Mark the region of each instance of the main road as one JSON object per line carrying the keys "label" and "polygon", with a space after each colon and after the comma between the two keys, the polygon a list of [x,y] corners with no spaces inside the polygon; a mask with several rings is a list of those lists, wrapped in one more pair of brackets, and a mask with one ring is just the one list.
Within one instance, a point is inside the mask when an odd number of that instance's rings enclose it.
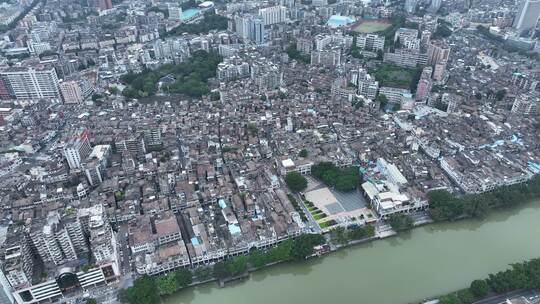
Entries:
{"label": "main road", "polygon": [[[213,283],[190,288],[164,300],[165,304],[206,304],[210,303],[229,304],[247,304],[304,303],[317,304],[340,303],[395,304],[417,303],[422,300],[466,287],[472,280],[485,277],[490,273],[506,269],[511,264],[540,256],[540,243],[537,238],[540,227],[540,201],[509,211],[496,211],[484,220],[468,220],[424,226],[399,236],[360,245],[302,263],[290,263],[278,265],[252,274],[250,279],[243,282],[234,283],[220,289]],[[479,303],[490,304],[495,302]]]}

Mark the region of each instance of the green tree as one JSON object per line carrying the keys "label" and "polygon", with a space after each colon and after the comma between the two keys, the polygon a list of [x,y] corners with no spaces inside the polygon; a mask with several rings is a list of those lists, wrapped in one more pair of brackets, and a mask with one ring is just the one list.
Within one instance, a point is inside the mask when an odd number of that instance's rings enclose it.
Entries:
{"label": "green tree", "polygon": [[503,99],[506,95],[506,90],[502,89],[500,90],[498,90],[495,94],[496,99],[499,101],[503,100]]}
{"label": "green tree", "polygon": [[229,261],[228,265],[229,271],[231,274],[236,275],[241,274],[247,271],[247,266],[248,258],[245,256],[239,256]]}
{"label": "green tree", "polygon": [[308,152],[307,149],[302,149],[299,153],[299,157],[303,157],[304,158],[308,156]]}
{"label": "green tree", "polygon": [[466,304],[470,304],[474,302],[475,301],[475,297],[468,288],[457,292],[456,294],[461,303]]}
{"label": "green tree", "polygon": [[[194,34],[197,35],[201,34],[206,33],[213,30],[226,30],[228,23],[228,18],[216,14],[212,12],[210,12],[204,15],[204,19],[198,23],[183,23],[169,32],[165,33],[162,37],[177,35],[181,35],[184,33]],[[197,5],[195,3],[192,7]]]}
{"label": "green tree", "polygon": [[312,167],[311,173],[315,177],[323,181],[327,185],[341,191],[346,191],[344,192],[355,190],[361,181],[359,173],[356,167],[349,167],[341,169],[336,167],[333,163],[327,162],[320,162]]}
{"label": "green tree", "polygon": [[252,136],[257,136],[257,135],[259,131],[259,130],[256,124],[252,123],[248,123],[250,124],[247,124],[247,129]]}
{"label": "green tree", "polygon": [[384,110],[386,107],[388,103],[388,98],[383,94],[378,94],[376,98],[376,100],[379,104],[379,108],[382,110]]}
{"label": "green tree", "polygon": [[262,267],[268,263],[269,261],[268,257],[266,253],[260,250],[257,249],[250,252],[248,260],[251,265],[256,268],[258,268]]}
{"label": "green tree", "polygon": [[454,294],[449,294],[451,295],[446,295],[444,296],[439,298],[439,303],[442,304],[462,304],[458,297]]}
{"label": "green tree", "polygon": [[292,257],[297,260],[301,260],[313,254],[313,246],[324,244],[325,240],[323,236],[319,234],[304,234],[294,239],[293,245],[291,253]]}
{"label": "green tree", "polygon": [[215,278],[222,279],[226,278],[230,276],[229,270],[225,261],[222,261],[215,264],[214,263],[213,270],[213,275]]}
{"label": "green tree", "polygon": [[147,275],[145,275],[135,280],[135,281],[133,286],[125,290],[121,293],[121,297],[122,301],[133,304],[153,304],[159,302],[159,298],[158,289],[155,282],[153,278]]}
{"label": "green tree", "polygon": [[388,217],[388,222],[392,228],[394,230],[398,232],[409,230],[413,228],[414,227],[414,223],[413,219],[409,216],[404,214],[393,214]]}
{"label": "green tree", "polygon": [[210,267],[199,267],[195,269],[194,274],[198,281],[203,281],[208,279],[212,277],[212,268]]}
{"label": "green tree", "polygon": [[174,293],[178,290],[178,284],[175,275],[171,274],[161,276],[156,279],[156,284],[160,295],[170,295]]}
{"label": "green tree", "polygon": [[486,296],[489,291],[489,286],[485,280],[475,280],[471,282],[469,289],[472,294],[477,298],[482,298]]}
{"label": "green tree", "polygon": [[333,229],[332,229],[330,233],[332,242],[343,245],[348,243],[349,239],[348,233],[344,227],[338,227]]}
{"label": "green tree", "polygon": [[373,237],[375,234],[375,230],[374,226],[366,225],[362,227],[350,228],[348,231],[348,237],[353,240],[358,240],[370,237]]}
{"label": "green tree", "polygon": [[185,268],[180,268],[174,272],[174,276],[178,287],[183,288],[187,286],[192,283],[193,278],[193,274],[192,273],[189,269]]}
{"label": "green tree", "polygon": [[97,300],[93,298],[86,299],[86,304],[97,304]]}
{"label": "green tree", "polygon": [[286,52],[291,60],[292,59],[293,59],[303,63],[310,63],[311,59],[308,55],[305,55],[301,53],[297,50],[297,46],[295,42],[294,44],[289,45],[286,50]]}
{"label": "green tree", "polygon": [[307,179],[301,174],[298,172],[294,171],[286,174],[285,179],[285,181],[290,190],[294,192],[298,192],[303,190],[306,189],[307,185]]}
{"label": "green tree", "polygon": [[117,95],[119,93],[119,89],[115,86],[111,86],[113,87],[109,87],[108,91],[113,95]]}

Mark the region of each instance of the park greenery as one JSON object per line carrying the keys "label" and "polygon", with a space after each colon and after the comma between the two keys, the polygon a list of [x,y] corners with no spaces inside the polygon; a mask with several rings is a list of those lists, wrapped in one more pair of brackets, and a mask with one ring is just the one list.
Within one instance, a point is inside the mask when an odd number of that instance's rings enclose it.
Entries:
{"label": "park greenery", "polygon": [[376,33],[376,34],[381,35],[385,37],[385,47],[389,47],[392,42],[393,44],[395,34],[398,29],[401,28],[405,28],[418,29],[418,24],[416,23],[411,22],[407,21],[405,17],[400,15],[391,18],[390,20],[391,22],[391,26],[382,31]]}
{"label": "park greenery", "polygon": [[170,93],[177,93],[184,94],[191,97],[200,97],[210,92],[207,83],[208,79],[215,76],[216,68],[222,59],[219,55],[200,50],[193,53],[192,57],[187,61],[176,65],[168,64],[162,66],[154,70],[146,69],[139,73],[129,73],[121,77],[122,81],[128,86],[122,91],[123,95],[129,98],[138,98],[150,96],[155,94],[157,90],[157,84],[160,79],[165,76],[169,76],[173,77],[175,82],[163,85],[163,89]]}
{"label": "park greenery", "polygon": [[287,47],[286,52],[288,55],[290,59],[292,59],[308,64],[310,63],[311,59],[309,56],[309,55],[302,54],[301,52],[297,50],[297,44],[295,43],[293,44],[291,44]]}
{"label": "park greenery", "polygon": [[413,93],[416,89],[416,87],[420,78],[422,70],[421,68],[416,68],[412,69],[400,67],[394,65],[388,64],[384,64],[375,69],[371,69],[368,73],[372,74],[379,83],[380,86],[396,87],[399,88],[410,89]]}
{"label": "park greenery", "polygon": [[540,288],[540,258],[539,258],[515,264],[512,264],[510,268],[490,275],[486,279],[476,280],[471,283],[469,288],[445,295],[439,298],[441,304],[470,304],[483,298],[490,294],[501,294],[516,290]]}
{"label": "park greenery", "polygon": [[184,33],[195,34],[193,35],[205,34],[212,30],[223,30],[227,29],[228,21],[226,17],[215,14],[210,12],[211,13],[206,13],[201,21],[197,23],[183,23],[176,27],[170,31],[164,34],[164,36],[170,36],[181,35]]}
{"label": "park greenery", "polygon": [[294,171],[286,174],[285,179],[285,181],[290,190],[294,192],[298,192],[304,190],[307,186],[307,179],[301,174],[298,172]]}
{"label": "park greenery", "polygon": [[357,168],[353,166],[349,167],[341,168],[336,167],[333,163],[327,162],[321,162],[311,167],[311,172],[313,176],[322,181],[328,186],[340,191],[352,191],[356,189],[359,184],[361,180],[360,175]]}
{"label": "park greenery", "polygon": [[454,220],[470,217],[475,217],[480,218],[485,217],[491,209],[506,208],[518,205],[540,196],[540,174],[536,176],[524,183],[500,187],[492,191],[479,194],[472,194],[458,197],[445,190],[436,190],[428,192],[428,198],[430,206],[429,212],[431,216],[435,221]]}
{"label": "park greenery", "polygon": [[388,217],[387,221],[390,225],[394,231],[399,232],[409,230],[413,228],[414,226],[414,221],[410,216],[403,214],[393,214]]}

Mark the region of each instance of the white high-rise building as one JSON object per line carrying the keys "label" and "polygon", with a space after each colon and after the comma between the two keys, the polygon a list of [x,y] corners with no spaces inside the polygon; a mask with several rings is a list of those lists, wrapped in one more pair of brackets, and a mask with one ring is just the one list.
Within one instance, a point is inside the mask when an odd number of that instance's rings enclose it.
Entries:
{"label": "white high-rise building", "polygon": [[265,30],[262,18],[258,17],[259,18],[252,18],[249,23],[249,39],[256,43],[257,44],[261,44],[265,43]]}
{"label": "white high-rise building", "polygon": [[522,115],[529,115],[536,114],[540,113],[540,96],[538,95],[520,94],[515,100],[512,107],[511,112]]}
{"label": "white high-rise building", "polygon": [[182,20],[182,8],[176,5],[169,5],[168,8],[168,12],[169,16],[168,19],[172,20],[176,20],[178,21]]}
{"label": "white high-rise building", "polygon": [[406,0],[405,3],[405,9],[408,13],[412,13],[415,12],[418,0]]}
{"label": "white high-rise building", "polygon": [[244,39],[248,39],[249,37],[250,21],[250,17],[248,16],[238,16],[238,15],[234,17],[236,33]]}
{"label": "white high-rise building", "polygon": [[382,50],[384,49],[385,37],[374,34],[366,34],[364,35],[359,35],[357,38],[356,44],[359,48],[371,51],[375,51]]}
{"label": "white high-rise building", "polygon": [[60,222],[60,217],[58,213],[50,213],[47,218],[45,223],[37,223],[33,226],[33,230],[30,234],[33,243],[39,255],[44,262],[50,262],[59,265],[69,261],[78,259],[75,248],[68,232]]}
{"label": "white high-rise building", "polygon": [[513,23],[513,27],[521,31],[533,29],[537,24],[539,20],[540,16],[540,0],[521,0],[521,4],[519,5],[519,9]]}
{"label": "white high-rise building", "polygon": [[13,96],[17,99],[60,99],[59,83],[57,74],[54,68],[38,67],[40,68],[28,67],[10,67],[0,71],[0,76],[7,85]]}
{"label": "white high-rise building", "polygon": [[115,274],[119,274],[118,259],[118,255],[116,234],[109,223],[106,211],[100,203],[89,208],[79,209],[78,212],[78,220],[80,221],[85,232],[88,237],[91,251],[96,264],[102,267],[105,265],[110,265]]}
{"label": "white high-rise building", "polygon": [[88,138],[88,130],[85,130],[78,135],[68,141],[65,146],[63,150],[65,156],[68,162],[69,167],[72,169],[80,168],[84,160],[89,156],[92,151]]}
{"label": "white high-rise building", "polygon": [[441,6],[442,2],[442,0],[431,0],[430,8],[429,9],[433,11],[437,11]]}
{"label": "white high-rise building", "polygon": [[283,6],[272,6],[274,7],[270,7],[264,8],[259,10],[259,14],[263,19],[264,25],[270,25],[279,23],[287,21],[286,20],[287,8]]}

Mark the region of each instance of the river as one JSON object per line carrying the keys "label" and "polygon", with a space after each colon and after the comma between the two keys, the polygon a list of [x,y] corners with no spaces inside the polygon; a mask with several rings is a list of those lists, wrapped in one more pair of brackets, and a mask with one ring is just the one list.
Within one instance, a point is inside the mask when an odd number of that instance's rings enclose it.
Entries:
{"label": "river", "polygon": [[252,273],[250,279],[218,288],[216,282],[187,289],[163,301],[167,304],[252,304],[300,303],[319,304],[407,304],[466,287],[472,280],[485,277],[490,273],[505,269],[509,264],[540,256],[540,200],[515,209],[494,212],[484,220],[468,220],[424,226],[398,236],[352,247],[303,263],[287,263]]}

